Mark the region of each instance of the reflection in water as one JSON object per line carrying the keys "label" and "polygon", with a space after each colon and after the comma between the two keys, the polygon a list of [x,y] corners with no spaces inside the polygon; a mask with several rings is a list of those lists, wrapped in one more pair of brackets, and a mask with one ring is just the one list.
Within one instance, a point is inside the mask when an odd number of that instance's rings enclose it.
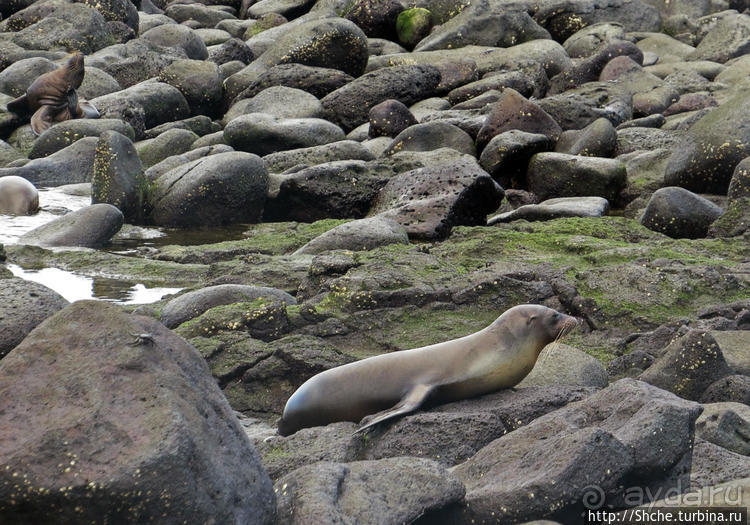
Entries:
{"label": "reflection in water", "polygon": [[7,266],[15,276],[44,285],[58,293],[70,302],[78,300],[97,298],[121,304],[148,304],[159,300],[166,295],[176,293],[183,288],[168,288],[162,287],[148,288],[141,283],[135,284],[131,282],[114,279],[102,278],[94,278],[77,275],[71,272],[55,268],[45,268],[41,270],[26,270],[17,265],[11,264]]}

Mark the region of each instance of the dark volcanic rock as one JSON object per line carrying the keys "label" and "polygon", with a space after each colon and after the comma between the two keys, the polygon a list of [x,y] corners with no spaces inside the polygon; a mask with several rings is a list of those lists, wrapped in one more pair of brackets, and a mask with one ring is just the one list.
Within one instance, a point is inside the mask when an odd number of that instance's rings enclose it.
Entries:
{"label": "dark volcanic rock", "polygon": [[218,116],[220,104],[222,100],[224,92],[222,84],[223,78],[217,64],[210,61],[194,60],[185,59],[173,62],[160,72],[158,79],[179,89],[186,100],[193,115],[204,114]]}
{"label": "dark volcanic rock", "polygon": [[278,300],[286,304],[296,304],[294,297],[281,290],[266,287],[226,284],[203,288],[186,293],[169,301],[161,311],[161,321],[169,328],[174,328],[216,306],[244,302],[249,302],[262,297]]}
{"label": "dark volcanic rock", "polygon": [[227,144],[239,150],[245,151],[259,155],[263,155],[286,150],[316,146],[344,140],[345,136],[341,128],[325,120],[316,118],[277,118],[264,113],[251,113],[237,117],[227,124],[224,130],[224,138]]}
{"label": "dark volcanic rock", "polygon": [[677,187],[666,187],[658,190],[652,195],[641,219],[642,224],[653,231],[657,231],[674,238],[700,238],[705,237],[711,224],[722,215],[723,210],[712,202],[683,188]]}
{"label": "dark volcanic rock", "polygon": [[335,227],[312,240],[294,252],[294,255],[305,254],[317,254],[325,251],[342,249],[354,251],[365,250],[371,250],[377,247],[395,243],[408,244],[408,236],[404,227],[392,220],[377,216],[369,218],[351,221]]}
{"label": "dark volcanic rock", "polygon": [[[155,320],[125,314],[119,307],[98,301],[78,301],[46,321],[0,362],[0,381],[4,403],[0,427],[3,445],[0,463],[9,467],[0,471],[0,519],[6,523],[40,523],[94,521],[178,524],[184,522],[273,523],[274,496],[268,476],[198,352]],[[150,339],[135,343],[133,334],[148,333]]]}
{"label": "dark volcanic rock", "polygon": [[683,400],[670,393],[631,379],[623,379],[585,399],[548,414],[490,443],[466,462],[452,470],[467,485],[466,505],[452,508],[450,514],[442,513],[440,523],[496,522],[519,522],[565,513],[572,517],[583,509],[582,498],[591,485],[597,485],[605,497],[621,490],[621,483],[647,484],[661,479],[690,452],[693,439],[694,423],[701,409],[698,404]]}
{"label": "dark volcanic rock", "polygon": [[476,45],[505,48],[521,43],[538,39],[550,39],[549,33],[535,22],[524,9],[513,9],[512,4],[496,3],[486,0],[481,0],[469,4],[448,21],[434,28],[432,32],[416,45],[415,51],[424,51],[459,48],[469,45]]}
{"label": "dark volcanic rock", "polygon": [[180,226],[199,225],[219,225],[234,222],[250,222],[258,220],[262,212],[266,197],[268,177],[264,163],[257,155],[241,152],[228,152],[201,158],[178,167],[159,177],[156,181],[156,187],[150,200],[153,207],[151,218],[158,225]]}
{"label": "dark volcanic rock", "polygon": [[112,43],[112,35],[103,16],[96,10],[79,3],[60,3],[50,5],[59,6],[37,19],[30,25],[11,35],[11,41],[20,46],[27,49],[46,50],[63,49],[69,52],[78,50],[86,54],[92,53],[107,46]]}
{"label": "dark volcanic rock", "polygon": [[2,358],[16,346],[39,324],[69,303],[56,292],[40,284],[18,278],[10,278],[0,280],[1,287],[0,292],[0,334],[0,358]]}
{"label": "dark volcanic rock", "polygon": [[431,151],[446,147],[454,149],[458,152],[474,156],[475,152],[474,141],[470,135],[459,127],[447,122],[433,121],[413,125],[405,129],[396,136],[383,154],[390,155],[403,151]]}
{"label": "dark volcanic rock", "polygon": [[702,395],[700,401],[704,403],[729,402],[736,402],[750,405],[750,376],[744,375],[730,375],[720,379],[708,386]]}
{"label": "dark volcanic rock", "polygon": [[337,69],[355,77],[363,74],[368,58],[367,37],[355,24],[342,18],[325,18],[306,21],[289,29],[274,41],[271,46],[246,68],[228,78],[225,83],[229,100],[233,99],[259,79],[260,75],[272,67],[283,64],[296,63],[308,66]]}
{"label": "dark volcanic rock", "polygon": [[463,485],[455,476],[436,463],[426,459],[406,457],[348,463],[320,463],[303,467],[288,474],[277,481],[275,488],[277,495],[277,516],[280,521],[292,525],[306,525],[312,523],[369,523],[375,525],[390,525],[398,523],[409,523],[426,512],[459,501],[465,493]]}
{"label": "dark volcanic rock", "polygon": [[495,103],[484,124],[478,133],[476,143],[478,151],[482,151],[492,138],[501,133],[515,129],[529,133],[542,134],[554,141],[558,138],[562,130],[552,117],[533,102],[528,100],[513,89],[508,88],[504,90],[500,99]]}
{"label": "dark volcanic rock", "polygon": [[141,35],[141,39],[156,45],[169,48],[175,48],[184,52],[189,59],[202,60],[206,60],[208,56],[207,48],[204,42],[193,29],[181,24],[164,24],[148,30]]}
{"label": "dark volcanic rock", "polygon": [[447,236],[454,225],[482,225],[486,223],[486,215],[498,208],[503,196],[503,190],[478,164],[474,158],[467,158],[446,164],[423,168],[401,174],[391,179],[381,191],[371,211],[371,215],[379,214],[394,219],[406,227],[411,238],[441,238]]}
{"label": "dark volcanic rock", "polygon": [[143,166],[130,139],[115,131],[109,131],[102,134],[97,142],[92,181],[92,203],[108,203],[120,209],[126,222],[141,222],[143,214],[145,183]]}
{"label": "dark volcanic rock", "polygon": [[730,451],[750,457],[750,420],[743,418],[741,413],[734,411],[734,403],[709,403],[704,406],[704,411],[696,422],[696,437],[722,447]]}
{"label": "dark volcanic rock", "polygon": [[185,98],[178,89],[168,84],[156,81],[146,81],[123,90],[96,98],[91,101],[100,111],[104,115],[122,106],[124,101],[129,101],[142,108],[145,128],[151,128],[163,123],[184,119],[190,116],[190,108]]}
{"label": "dark volcanic rock", "polygon": [[712,383],[732,373],[724,358],[719,346],[709,333],[697,330],[692,330],[665,348],[655,362],[638,378],[644,381],[673,392],[683,398],[696,400],[701,399],[701,395]]}
{"label": "dark volcanic rock", "polygon": [[617,140],[617,133],[610,121],[604,118],[600,118],[581,130],[569,130],[562,133],[555,146],[555,151],[575,155],[579,155],[597,157],[611,157],[615,151]]}
{"label": "dark volcanic rock", "polygon": [[344,18],[350,20],[363,30],[366,35],[371,38],[381,38],[391,40],[396,40],[396,22],[399,15],[404,9],[401,3],[395,0],[355,0],[351,5],[344,15]]}
{"label": "dark volcanic rock", "polygon": [[264,221],[286,221],[291,220],[309,222],[327,218],[361,218],[366,215],[378,191],[385,185],[392,173],[389,169],[370,166],[366,161],[347,160],[328,162],[304,168],[287,175],[282,175],[278,194],[267,204]]}
{"label": "dark volcanic rock", "polygon": [[92,205],[64,215],[32,230],[23,235],[19,240],[19,244],[28,244],[49,247],[63,246],[72,247],[86,247],[93,248],[100,247],[108,242],[122,227],[124,220],[122,212],[112,205],[100,203]]}
{"label": "dark volcanic rock", "polygon": [[668,163],[664,176],[664,184],[668,186],[679,186],[695,192],[725,194],[733,172],[738,163],[750,154],[750,94],[743,91],[704,116],[688,129],[684,143],[674,151]]}
{"label": "dark volcanic rock", "polygon": [[294,63],[274,66],[264,72],[235,98],[235,103],[239,100],[252,97],[269,87],[276,86],[285,86],[306,91],[319,98],[323,98],[333,91],[352,81],[353,77],[340,70]]}
{"label": "dark volcanic rock", "polygon": [[70,184],[90,182],[92,174],[97,141],[96,137],[87,137],[75,142],[69,146],[47,157],[35,159],[20,167],[0,168],[0,176],[15,175],[23,177],[36,186],[57,186]]}
{"label": "dark volcanic rock", "polygon": [[29,155],[31,159],[46,157],[68,146],[76,141],[86,137],[98,137],[103,133],[110,131],[115,131],[126,136],[131,140],[135,139],[134,129],[128,124],[118,119],[76,119],[57,123],[42,133],[35,141]]}
{"label": "dark volcanic rock", "polygon": [[627,56],[639,64],[643,64],[643,52],[634,44],[627,41],[619,41],[605,45],[593,55],[584,59],[573,66],[550,79],[550,85],[547,95],[554,95],[579,86],[585,83],[598,80],[601,72],[609,61],[618,56]]}
{"label": "dark volcanic rock", "polygon": [[394,137],[409,127],[418,123],[415,117],[404,104],[397,100],[389,99],[376,105],[371,108],[368,115],[369,119],[369,129],[368,134],[371,139],[380,136]]}
{"label": "dark volcanic rock", "polygon": [[370,109],[385,100],[394,99],[408,105],[429,97],[434,94],[441,78],[439,70],[432,65],[414,65],[412,66],[397,66],[375,70],[360,77],[325,96],[321,102],[331,115],[331,119],[348,131],[367,121]]}
{"label": "dark volcanic rock", "polygon": [[529,190],[536,194],[543,200],[559,197],[596,196],[602,197],[611,202],[615,201],[626,184],[626,172],[625,165],[618,160],[593,157],[577,156],[551,152],[535,154],[530,161],[527,174]]}
{"label": "dark volcanic rock", "polygon": [[481,166],[497,180],[504,189],[515,188],[527,188],[526,174],[529,161],[534,154],[552,149],[554,141],[544,134],[527,132],[513,129],[496,135],[492,138],[482,151],[479,161]]}

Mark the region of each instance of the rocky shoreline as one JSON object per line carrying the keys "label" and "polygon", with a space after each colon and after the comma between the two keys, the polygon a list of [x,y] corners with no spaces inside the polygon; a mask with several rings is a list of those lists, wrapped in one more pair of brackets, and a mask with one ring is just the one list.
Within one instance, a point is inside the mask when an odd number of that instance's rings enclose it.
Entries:
{"label": "rocky shoreline", "polygon": [[[750,19],[745,2],[680,0],[546,1],[250,0],[10,0],[0,6],[0,176],[21,176],[36,186],[91,193],[91,206],[62,215],[0,250],[0,523],[420,523],[581,523],[589,510],[619,511],[648,504],[715,507],[750,506],[750,195],[747,182],[750,153]],[[289,395],[320,371],[374,355],[423,346],[473,333],[521,302],[542,304],[577,317],[580,326],[560,344],[543,351],[533,371],[515,388],[418,411],[359,435],[354,421],[303,429],[286,438],[275,427]],[[63,120],[36,137],[25,115],[6,110],[40,75],[55,70],[73,49],[85,53],[86,75],[76,94],[96,107],[102,118]],[[49,288],[12,276],[8,263],[185,289],[150,305],[123,306],[97,301],[69,302]],[[240,239],[154,246],[144,240],[126,253],[107,249],[112,239],[137,239],[143,228],[181,230],[245,226]]]}

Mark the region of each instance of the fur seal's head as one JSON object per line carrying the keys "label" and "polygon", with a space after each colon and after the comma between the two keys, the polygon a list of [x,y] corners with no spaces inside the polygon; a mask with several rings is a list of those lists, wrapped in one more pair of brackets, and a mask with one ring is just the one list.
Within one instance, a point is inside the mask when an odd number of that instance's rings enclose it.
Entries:
{"label": "fur seal's head", "polygon": [[571,331],[577,325],[577,321],[574,317],[563,314],[553,309],[541,305],[525,304],[513,307],[502,314],[495,323],[505,324],[514,337],[521,338],[536,349],[537,355],[548,344],[559,339]]}
{"label": "fur seal's head", "polygon": [[73,89],[79,88],[83,81],[85,68],[84,65],[84,55],[80,52],[76,51],[69,55],[63,67],[66,71],[66,79],[70,83],[70,87]]}

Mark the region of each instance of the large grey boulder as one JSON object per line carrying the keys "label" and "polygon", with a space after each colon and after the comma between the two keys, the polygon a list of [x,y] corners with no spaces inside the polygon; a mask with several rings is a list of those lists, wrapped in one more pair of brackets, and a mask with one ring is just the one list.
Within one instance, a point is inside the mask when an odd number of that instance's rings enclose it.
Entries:
{"label": "large grey boulder", "polygon": [[648,369],[638,377],[642,380],[672,392],[682,397],[688,399],[698,400],[706,389],[714,382],[732,374],[732,370],[727,364],[716,341],[708,332],[691,329],[688,333],[676,340],[661,351],[660,355]]}
{"label": "large grey boulder", "polygon": [[292,63],[296,63],[309,66],[336,69],[355,77],[363,74],[368,58],[367,36],[352,22],[342,18],[323,18],[304,21],[292,27],[274,40],[270,47],[248,66],[226,80],[225,85],[230,100],[246,89],[266,71],[275,66]]}
{"label": "large grey boulder", "polygon": [[332,92],[321,100],[324,107],[330,114],[331,119],[348,131],[369,120],[369,112],[372,107],[388,99],[395,99],[408,106],[433,95],[441,79],[440,71],[432,65],[410,65],[378,69],[362,76]]}
{"label": "large grey boulder", "polygon": [[16,346],[41,322],[70,303],[56,292],[40,284],[18,278],[8,278],[0,280],[0,334],[0,358],[2,358]]}
{"label": "large grey boulder", "polygon": [[667,165],[664,177],[664,186],[679,186],[694,192],[726,194],[734,170],[739,162],[750,155],[750,128],[747,124],[750,120],[750,94],[742,91],[718,107],[711,110],[687,130],[683,143],[675,149]]}
{"label": "large grey boulder", "polygon": [[[0,520],[5,523],[39,523],[95,521],[175,524],[189,522],[274,524],[275,499],[268,475],[197,350],[153,319],[129,315],[117,306],[98,301],[78,301],[44,322],[0,362],[0,391],[5,404],[0,419],[0,463],[9,467],[0,471]],[[19,479],[44,490],[18,490]],[[133,334],[150,334],[138,340]]]}
{"label": "large grey boulder", "polygon": [[12,34],[10,40],[21,47],[28,49],[42,50],[64,49],[68,51],[78,50],[86,54],[92,53],[113,43],[113,36],[103,16],[96,10],[80,3],[61,4],[34,23]]}
{"label": "large grey boulder", "polygon": [[664,480],[672,469],[691,451],[694,423],[701,410],[699,405],[639,381],[624,378],[585,399],[545,415],[487,445],[470,459],[452,470],[467,486],[466,505],[454,508],[446,523],[491,522],[521,522],[548,516],[551,509],[574,516],[583,509],[582,499],[593,484],[605,498],[621,496],[622,483],[634,483],[649,486],[654,483],[671,483]]}
{"label": "large grey boulder", "polygon": [[109,204],[100,203],[85,207],[62,216],[32,230],[20,237],[18,243],[48,247],[83,247],[94,248],[103,246],[120,230],[124,222],[123,213],[117,208]]}
{"label": "large grey boulder", "polygon": [[658,190],[652,195],[640,220],[643,225],[650,229],[664,234],[674,238],[701,238],[706,236],[711,225],[715,221],[724,213],[720,207],[708,200],[684,188],[670,186]]}
{"label": "large grey boulder", "polygon": [[486,215],[498,208],[504,194],[503,189],[481,168],[473,157],[465,156],[459,161],[422,168],[400,174],[394,177],[382,188],[369,214],[394,219],[405,227],[410,237],[419,238],[441,238],[447,236],[453,226],[464,225],[486,225]]}
{"label": "large grey boulder", "polygon": [[190,116],[190,108],[185,98],[178,89],[166,83],[155,81],[145,81],[120,91],[95,98],[91,101],[105,117],[109,110],[114,111],[125,102],[129,102],[143,109],[143,119],[145,128],[151,128],[163,123],[184,119]]}
{"label": "large grey boulder", "polygon": [[595,196],[604,198],[611,202],[616,201],[625,185],[626,181],[626,169],[624,164],[618,160],[550,152],[534,154],[529,164],[527,174],[529,190],[537,194],[541,200],[560,197]]}
{"label": "large grey boulder", "polygon": [[516,387],[520,388],[534,386],[564,385],[581,386],[606,387],[609,383],[608,373],[598,359],[584,352],[566,344],[552,343],[542,350],[533,369]]}
{"label": "large grey boulder", "polygon": [[75,119],[58,123],[43,132],[34,142],[29,155],[30,159],[46,157],[59,151],[77,141],[86,137],[99,137],[103,132],[114,131],[126,136],[133,141],[135,137],[134,130],[129,124],[118,119]]}
{"label": "large grey boulder", "polygon": [[214,225],[227,224],[233,222],[251,222],[259,219],[265,203],[268,184],[268,175],[264,163],[257,155],[241,152],[227,152],[200,158],[171,170],[158,178],[150,202],[153,207],[151,218],[155,224],[169,226]]}
{"label": "large grey boulder", "polygon": [[250,113],[238,117],[227,124],[224,130],[224,138],[227,144],[239,150],[245,151],[259,155],[265,155],[279,151],[315,146],[344,140],[345,136],[341,128],[325,120],[316,118],[299,118],[293,119],[279,118],[263,113]]}
{"label": "large grey boulder", "polygon": [[91,182],[97,138],[93,137],[86,137],[47,157],[34,159],[19,167],[0,168],[0,176],[13,175],[20,176],[28,180],[36,186],[57,186],[69,184],[84,183]]}

